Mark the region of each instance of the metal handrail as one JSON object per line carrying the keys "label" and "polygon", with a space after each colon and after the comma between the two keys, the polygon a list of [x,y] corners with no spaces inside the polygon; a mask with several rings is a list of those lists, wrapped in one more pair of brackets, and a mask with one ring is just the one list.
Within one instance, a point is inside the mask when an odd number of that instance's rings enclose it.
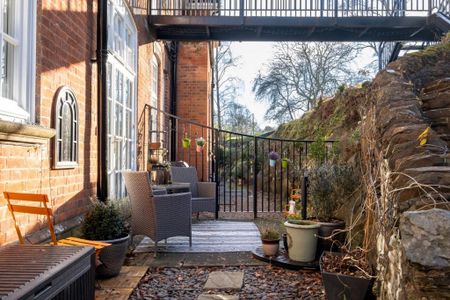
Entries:
{"label": "metal handrail", "polygon": [[[223,212],[252,212],[256,218],[258,212],[281,211],[287,203],[291,185],[301,185],[300,179],[297,175],[311,158],[310,148],[314,141],[265,137],[239,133],[227,130],[222,130],[174,115],[146,104],[143,116],[140,120],[140,146],[143,151],[147,151],[145,147],[147,143],[152,145],[157,144],[171,154],[167,160],[176,161],[182,160],[197,168],[199,176],[202,181],[213,181],[217,183],[217,196],[219,209]],[[284,158],[288,158],[290,162],[288,166],[283,166],[280,160],[275,167],[269,167],[268,153],[273,150],[280,153]],[[324,141],[323,155],[322,159],[327,159],[335,141]],[[197,152],[193,139],[202,136],[206,141],[205,148]],[[182,147],[182,137],[189,137],[192,142],[187,148]]]}

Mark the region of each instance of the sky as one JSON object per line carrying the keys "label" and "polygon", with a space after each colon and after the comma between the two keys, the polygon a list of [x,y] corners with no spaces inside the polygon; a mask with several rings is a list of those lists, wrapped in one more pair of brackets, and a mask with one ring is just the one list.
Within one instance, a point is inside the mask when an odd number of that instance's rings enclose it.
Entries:
{"label": "sky", "polygon": [[[272,126],[276,126],[275,122],[271,122],[264,119],[264,114],[267,108],[267,107],[264,103],[258,102],[255,99],[254,93],[252,91],[253,81],[259,70],[264,70],[273,55],[273,48],[274,42],[233,42],[231,46],[233,56],[237,57],[240,56],[240,66],[230,71],[230,75],[238,77],[242,79],[244,83],[244,91],[237,101],[238,102],[246,106],[251,112],[255,114],[255,119],[260,127],[264,128],[267,125]],[[362,52],[361,55],[356,62],[355,68],[362,68],[373,60],[371,50],[367,49]]]}

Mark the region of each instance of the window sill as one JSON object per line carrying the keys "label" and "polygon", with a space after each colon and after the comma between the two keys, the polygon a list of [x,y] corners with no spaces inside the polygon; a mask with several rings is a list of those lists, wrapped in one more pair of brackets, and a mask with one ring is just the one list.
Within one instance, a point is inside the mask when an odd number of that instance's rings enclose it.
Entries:
{"label": "window sill", "polygon": [[16,143],[37,144],[45,144],[51,138],[56,134],[54,129],[36,125],[23,124],[0,120],[0,142],[12,142]]}

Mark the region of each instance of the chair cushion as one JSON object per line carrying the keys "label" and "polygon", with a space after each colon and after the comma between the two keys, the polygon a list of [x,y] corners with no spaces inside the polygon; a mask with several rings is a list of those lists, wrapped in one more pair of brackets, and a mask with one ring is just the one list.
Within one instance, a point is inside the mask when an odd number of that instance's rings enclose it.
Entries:
{"label": "chair cushion", "polygon": [[175,183],[190,183],[190,190],[192,194],[193,198],[198,196],[198,189],[197,185],[198,179],[197,172],[196,168],[192,167],[171,167],[171,174],[172,182]]}
{"label": "chair cushion", "polygon": [[215,198],[203,197],[196,197],[191,199],[192,203],[192,212],[194,213],[207,211],[208,212],[215,212],[216,208]]}

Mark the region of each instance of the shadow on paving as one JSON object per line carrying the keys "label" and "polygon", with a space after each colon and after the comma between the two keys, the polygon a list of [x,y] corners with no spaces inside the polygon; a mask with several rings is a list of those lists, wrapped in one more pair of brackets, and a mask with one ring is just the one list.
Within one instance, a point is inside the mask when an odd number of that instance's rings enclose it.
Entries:
{"label": "shadow on paving", "polygon": [[237,252],[215,253],[159,253],[155,259],[152,251],[151,253],[140,253],[134,254],[127,259],[126,264],[132,266],[147,266],[152,268],[155,267],[193,267],[200,266],[204,267],[209,266],[255,266],[266,265],[266,263],[253,258],[251,252]]}

